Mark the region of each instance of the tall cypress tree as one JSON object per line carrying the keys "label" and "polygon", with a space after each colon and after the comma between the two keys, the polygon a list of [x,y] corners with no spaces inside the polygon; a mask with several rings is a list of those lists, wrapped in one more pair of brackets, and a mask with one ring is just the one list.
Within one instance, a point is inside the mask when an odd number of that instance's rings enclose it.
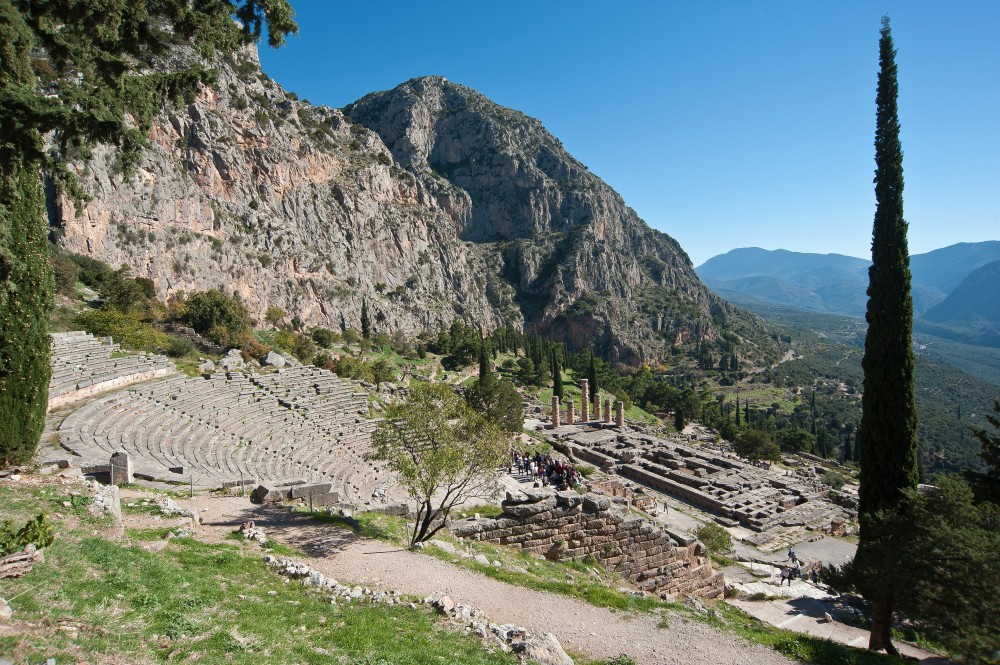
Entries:
{"label": "tall cypress tree", "polygon": [[360,318],[361,332],[363,338],[368,340],[371,336],[371,326],[366,299],[363,298],[362,302]]}
{"label": "tall cypress tree", "polygon": [[487,381],[492,378],[492,365],[490,360],[489,341],[481,335],[480,340],[479,367],[479,381]]}
{"label": "tall cypress tree", "polygon": [[862,364],[864,372],[863,412],[860,430],[860,541],[855,561],[860,589],[874,607],[869,649],[884,649],[896,655],[890,638],[893,592],[880,573],[888,564],[880,554],[887,551],[881,535],[871,519],[878,510],[895,510],[902,497],[902,490],[916,487],[918,480],[917,457],[917,415],[914,393],[915,360],[911,345],[913,316],[906,223],[903,214],[903,174],[897,103],[898,87],[895,54],[888,17],[883,17],[881,28],[875,146],[876,171],[875,176],[876,209],[873,228],[872,259],[866,318],[868,327]]}
{"label": "tall cypress tree", "polygon": [[42,434],[47,406],[48,386],[51,373],[49,340],[47,332],[48,314],[52,307],[54,286],[45,231],[43,193],[36,168],[13,156],[4,156],[0,182],[0,201],[17,201],[17,206],[0,206],[0,466],[27,462],[31,457]]}
{"label": "tall cypress tree", "polygon": [[595,355],[591,351],[590,364],[588,370],[588,381],[593,412],[596,413],[598,403],[600,402],[599,388],[597,375]]}
{"label": "tall cypress tree", "polygon": [[561,374],[561,367],[558,355],[554,347],[552,350],[552,363],[553,385],[553,394],[562,400],[564,396],[563,384]]}

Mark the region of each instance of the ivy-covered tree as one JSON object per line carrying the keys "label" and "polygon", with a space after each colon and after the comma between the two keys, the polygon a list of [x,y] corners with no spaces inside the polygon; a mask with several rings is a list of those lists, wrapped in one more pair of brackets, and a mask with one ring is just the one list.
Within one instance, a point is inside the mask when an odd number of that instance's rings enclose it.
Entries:
{"label": "ivy-covered tree", "polygon": [[[895,510],[906,490],[915,488],[918,481],[917,456],[917,415],[914,392],[915,361],[912,346],[913,307],[911,298],[907,227],[903,214],[903,174],[897,103],[898,87],[894,48],[888,17],[883,17],[879,47],[880,61],[876,99],[875,176],[876,211],[874,220],[866,318],[868,325],[863,361],[864,386],[860,432],[860,538],[855,564],[866,573],[860,579],[875,580],[891,563],[880,558],[885,538],[872,518],[878,511]],[[895,589],[879,584],[860,588],[865,597],[872,605],[872,625],[868,649],[897,653],[890,636]]]}
{"label": "ivy-covered tree", "polygon": [[230,52],[260,37],[266,24],[270,45],[279,46],[287,34],[298,30],[288,0],[106,0],[102,2],[0,0],[0,341],[0,464],[22,462],[31,457],[41,434],[51,370],[47,322],[53,303],[53,278],[47,250],[44,198],[40,173],[45,172],[62,190],[81,195],[68,164],[87,157],[93,143],[115,144],[126,172],[137,162],[153,119],[165,100],[191,99],[200,84],[210,81],[213,73],[201,66],[150,70],[150,64],[167,62],[163,56],[176,44],[191,43],[207,56],[214,51]]}

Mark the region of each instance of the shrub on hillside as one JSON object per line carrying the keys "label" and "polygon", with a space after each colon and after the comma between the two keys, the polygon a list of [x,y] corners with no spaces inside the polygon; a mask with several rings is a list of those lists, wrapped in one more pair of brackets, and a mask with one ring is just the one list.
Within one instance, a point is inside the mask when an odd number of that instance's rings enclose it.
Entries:
{"label": "shrub on hillside", "polygon": [[249,332],[251,328],[251,320],[245,307],[237,297],[227,295],[218,290],[212,290],[194,293],[186,300],[182,320],[200,334],[204,335],[223,345],[222,337],[234,337]]}
{"label": "shrub on hillside", "polygon": [[114,271],[109,265],[103,262],[83,255],[70,253],[64,256],[79,266],[79,281],[91,288],[100,291],[106,283],[113,279]]}
{"label": "shrub on hillside", "polygon": [[48,521],[46,513],[42,513],[27,522],[19,529],[15,529],[14,524],[7,520],[0,523],[0,556],[5,556],[9,554],[20,552],[28,545],[35,545],[39,550],[51,545],[54,540],[54,530],[52,524]]}
{"label": "shrub on hillside", "polygon": [[292,352],[302,363],[311,363],[317,352],[317,345],[309,335],[303,334],[296,334],[293,345]]}
{"label": "shrub on hillside", "polygon": [[829,471],[823,475],[821,482],[830,487],[834,490],[839,491],[844,485],[846,481],[845,477],[841,473],[834,471]]}
{"label": "shrub on hillside", "polygon": [[313,339],[321,348],[329,348],[340,339],[340,335],[329,329],[320,327],[314,329],[311,333]]}
{"label": "shrub on hillside", "polygon": [[55,253],[50,256],[50,260],[55,278],[55,284],[57,292],[63,295],[71,296],[75,294],[75,287],[80,278],[80,269],[79,265],[68,257],[59,253]]}
{"label": "shrub on hillside", "polygon": [[723,554],[732,551],[733,545],[731,535],[722,527],[713,523],[707,523],[699,528],[696,535],[709,551],[714,554]]}
{"label": "shrub on hillside", "polygon": [[176,358],[184,357],[195,352],[196,348],[193,342],[187,338],[171,337],[166,346],[167,355]]}
{"label": "shrub on hillside", "polygon": [[112,306],[122,311],[129,311],[143,306],[147,307],[155,301],[155,287],[150,279],[138,277],[132,278],[128,269],[123,267],[112,274],[101,286],[100,291],[106,305]]}
{"label": "shrub on hillside", "polygon": [[123,347],[135,350],[153,350],[167,346],[169,342],[168,336],[141,320],[136,314],[123,312],[114,308],[91,310],[78,315],[73,321],[75,326],[97,336],[110,336]]}
{"label": "shrub on hillside", "polygon": [[374,373],[370,365],[366,362],[358,358],[351,356],[344,356],[336,361],[334,370],[336,374],[342,378],[374,382]]}
{"label": "shrub on hillside", "polygon": [[314,357],[313,364],[318,367],[332,371],[336,369],[336,363],[329,354],[321,352]]}
{"label": "shrub on hillside", "polygon": [[277,347],[286,352],[291,353],[294,348],[296,341],[296,334],[289,330],[283,330],[276,332],[273,336],[273,342]]}

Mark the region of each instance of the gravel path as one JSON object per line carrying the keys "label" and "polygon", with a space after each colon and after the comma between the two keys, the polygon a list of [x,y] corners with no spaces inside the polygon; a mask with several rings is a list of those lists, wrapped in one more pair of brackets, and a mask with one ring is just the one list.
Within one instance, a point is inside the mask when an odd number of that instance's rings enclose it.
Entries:
{"label": "gravel path", "polygon": [[421,553],[401,549],[283,511],[250,505],[247,499],[196,498],[192,501],[202,512],[202,538],[220,540],[250,518],[277,541],[293,545],[308,555],[302,560],[339,581],[358,583],[375,589],[394,590],[421,597],[448,595],[457,603],[480,608],[493,622],[519,625],[534,633],[553,632],[566,649],[593,658],[609,658],[625,652],[642,665],[723,665],[785,665],[795,662],[769,649],[674,615],[666,627],[660,627],[658,617],[600,609],[575,599],[503,583]]}

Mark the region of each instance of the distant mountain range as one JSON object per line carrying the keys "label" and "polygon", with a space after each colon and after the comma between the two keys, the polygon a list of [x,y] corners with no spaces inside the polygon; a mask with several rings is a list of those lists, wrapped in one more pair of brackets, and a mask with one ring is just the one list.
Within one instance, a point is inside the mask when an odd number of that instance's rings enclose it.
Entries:
{"label": "distant mountain range", "polygon": [[[703,282],[720,295],[737,304],[773,304],[806,311],[863,317],[866,310],[869,260],[835,254],[819,254],[755,248],[740,248],[710,259],[695,270]],[[975,243],[961,243],[910,257],[916,330],[979,345],[1000,346],[1000,240]]]}

